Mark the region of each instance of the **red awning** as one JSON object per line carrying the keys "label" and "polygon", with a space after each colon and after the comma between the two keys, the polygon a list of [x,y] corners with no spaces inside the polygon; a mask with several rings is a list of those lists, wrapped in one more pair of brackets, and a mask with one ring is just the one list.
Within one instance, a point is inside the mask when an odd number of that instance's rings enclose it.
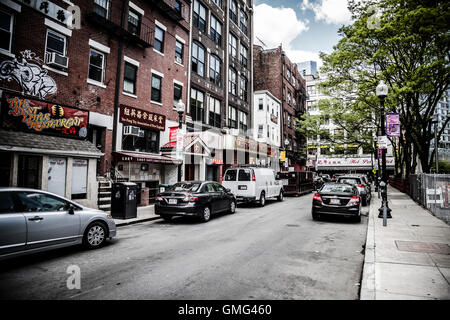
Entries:
{"label": "red awning", "polygon": [[155,154],[145,153],[118,152],[114,152],[114,158],[116,162],[122,161],[123,162],[143,162],[163,164],[174,164],[172,165],[182,164],[182,160],[178,160],[167,156]]}

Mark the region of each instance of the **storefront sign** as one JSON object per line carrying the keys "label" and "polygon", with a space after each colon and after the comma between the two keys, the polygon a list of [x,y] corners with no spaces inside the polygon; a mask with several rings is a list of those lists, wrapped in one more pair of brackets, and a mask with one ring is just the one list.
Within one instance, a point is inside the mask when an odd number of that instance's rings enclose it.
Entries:
{"label": "storefront sign", "polygon": [[397,113],[388,113],[386,116],[386,122],[387,136],[390,137],[400,137],[400,121],[399,114]]}
{"label": "storefront sign", "polygon": [[56,134],[71,138],[86,138],[87,134],[87,128],[89,115],[89,111],[78,109],[40,100],[30,99],[20,96],[16,96],[5,92],[3,101],[5,105],[2,108],[2,116],[5,127],[12,127],[15,129],[30,131],[37,133]]}
{"label": "storefront sign", "polygon": [[249,152],[256,153],[257,153],[258,146],[258,142],[249,139],[248,141],[249,145]]}
{"label": "storefront sign", "polygon": [[263,156],[267,156],[268,150],[268,145],[263,143],[258,143],[258,154]]}
{"label": "storefront sign", "polygon": [[120,122],[124,123],[129,125],[138,126],[142,128],[154,129],[155,130],[164,131],[165,129],[166,116],[155,113],[124,105],[120,105]]}
{"label": "storefront sign", "polygon": [[50,1],[44,0],[19,0],[17,1],[32,8],[40,12],[49,17],[59,21],[62,23],[66,23],[71,26],[72,21],[69,21],[72,16],[68,11]]}
{"label": "storefront sign", "polygon": [[249,149],[249,144],[247,139],[239,136],[237,137],[236,138],[236,148],[237,150],[246,151]]}
{"label": "storefront sign", "polygon": [[[316,163],[320,166],[360,166],[371,167],[372,165],[372,159],[370,158],[329,158],[325,159],[318,159]],[[390,158],[386,158],[386,161],[387,165],[394,165],[394,158],[392,157],[388,157]],[[373,159],[373,163],[375,164],[377,160]]]}
{"label": "storefront sign", "polygon": [[280,151],[280,160],[281,162],[285,162],[286,160],[286,151]]}

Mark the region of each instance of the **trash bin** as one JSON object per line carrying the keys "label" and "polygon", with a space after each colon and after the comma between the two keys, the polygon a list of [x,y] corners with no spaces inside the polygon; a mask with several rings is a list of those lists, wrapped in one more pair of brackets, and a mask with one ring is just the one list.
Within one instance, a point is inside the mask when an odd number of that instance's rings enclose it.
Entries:
{"label": "trash bin", "polygon": [[137,184],[129,182],[117,182],[112,184],[111,209],[111,214],[113,218],[124,219],[137,218]]}

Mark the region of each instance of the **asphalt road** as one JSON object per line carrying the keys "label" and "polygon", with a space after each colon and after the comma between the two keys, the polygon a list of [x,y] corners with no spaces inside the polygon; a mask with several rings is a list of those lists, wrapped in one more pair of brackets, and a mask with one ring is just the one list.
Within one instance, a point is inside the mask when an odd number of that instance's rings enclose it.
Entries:
{"label": "asphalt road", "polygon": [[[126,226],[118,228],[118,236],[101,249],[89,251],[79,247],[66,248],[0,262],[0,298],[15,299],[308,299],[358,299],[364,255],[362,251],[366,236],[367,217],[363,215],[361,224],[337,217],[321,221],[313,221],[310,214],[312,193],[301,197],[287,198],[282,202],[269,201],[264,208],[248,205],[240,205],[234,215],[225,214],[213,217],[207,224],[179,217],[168,223],[160,220]],[[79,266],[81,273],[81,289],[68,290],[66,283],[70,275],[66,271],[71,264]],[[365,215],[369,207],[363,207]]]}

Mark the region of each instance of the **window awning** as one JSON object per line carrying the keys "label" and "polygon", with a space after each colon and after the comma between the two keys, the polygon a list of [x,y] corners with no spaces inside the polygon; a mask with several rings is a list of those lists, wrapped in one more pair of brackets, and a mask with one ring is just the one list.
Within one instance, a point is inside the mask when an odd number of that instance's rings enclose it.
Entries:
{"label": "window awning", "polygon": [[157,154],[143,153],[121,152],[114,152],[114,158],[116,162],[122,161],[123,162],[144,162],[162,164],[168,164],[175,165],[182,164],[182,160],[180,160],[167,156]]}

